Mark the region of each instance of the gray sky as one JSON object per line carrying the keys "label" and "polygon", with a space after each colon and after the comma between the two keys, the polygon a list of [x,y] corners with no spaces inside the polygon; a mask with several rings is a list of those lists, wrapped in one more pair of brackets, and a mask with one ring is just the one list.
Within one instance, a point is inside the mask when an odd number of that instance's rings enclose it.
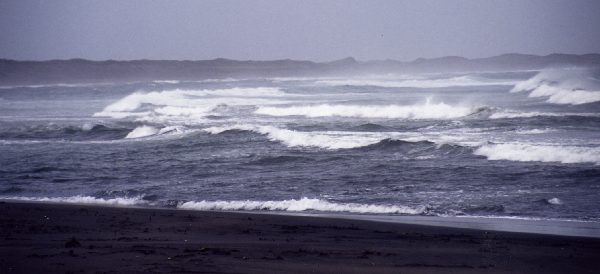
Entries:
{"label": "gray sky", "polygon": [[412,60],[419,57],[427,58],[454,55],[469,57],[484,57],[513,52],[543,55],[553,53],[600,53],[600,1],[557,0],[467,1],[286,1],[279,0],[261,1],[79,1],[64,1],[0,0],[0,58],[32,60],[83,58],[96,60],[113,59],[159,59],[194,60],[219,58],[266,60],[287,58],[320,61],[332,60],[352,56],[360,60],[383,59]]}

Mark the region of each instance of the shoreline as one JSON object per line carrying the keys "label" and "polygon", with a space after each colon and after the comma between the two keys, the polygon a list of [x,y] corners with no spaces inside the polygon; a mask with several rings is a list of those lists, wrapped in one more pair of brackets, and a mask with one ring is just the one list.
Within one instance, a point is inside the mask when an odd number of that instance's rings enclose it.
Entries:
{"label": "shoreline", "polygon": [[319,212],[250,210],[201,210],[182,208],[156,207],[149,205],[134,205],[91,203],[83,203],[27,200],[9,199],[0,199],[0,203],[15,203],[84,206],[132,209],[169,210],[181,211],[249,214],[302,217],[356,220],[373,222],[416,225],[465,229],[483,230],[501,232],[527,233],[544,235],[567,236],[595,238],[600,238],[600,222],[581,220],[530,218],[521,218],[506,216],[445,216],[411,215],[364,214]]}
{"label": "shoreline", "polygon": [[181,210],[153,208],[113,207],[109,206],[2,201],[0,206],[0,266],[4,273],[58,273],[73,272],[94,273],[98,272],[131,273],[168,272],[255,273],[504,273],[594,273],[600,266],[600,239],[581,237],[508,232],[415,224],[340,218],[328,216],[306,216],[283,214]]}
{"label": "shoreline", "polygon": [[0,202],[13,203],[61,205],[83,206],[134,209],[167,210],[199,212],[233,213],[284,216],[292,216],[337,219],[360,220],[365,221],[429,226],[493,231],[537,234],[546,235],[600,238],[600,222],[582,220],[560,219],[547,219],[530,217],[490,216],[445,216],[411,215],[361,214],[344,213],[288,211],[246,210],[203,210],[135,205],[63,202],[8,199],[0,199]]}

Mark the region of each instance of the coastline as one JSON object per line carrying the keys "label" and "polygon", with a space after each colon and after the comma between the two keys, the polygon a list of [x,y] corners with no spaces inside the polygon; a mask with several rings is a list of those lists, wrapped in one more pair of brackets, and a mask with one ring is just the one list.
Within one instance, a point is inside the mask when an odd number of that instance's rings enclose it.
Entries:
{"label": "coastline", "polygon": [[592,273],[600,267],[600,238],[507,232],[467,228],[441,226],[407,218],[358,219],[341,216],[307,216],[284,214],[176,210],[155,208],[113,207],[90,205],[2,201],[0,205],[1,232],[0,265],[4,273],[135,272],[289,273],[482,273]]}
{"label": "coastline", "polygon": [[295,216],[318,218],[343,219],[390,223],[419,225],[451,228],[483,230],[502,232],[509,232],[581,237],[600,238],[600,222],[584,220],[566,219],[555,219],[528,217],[500,216],[472,216],[468,215],[448,216],[422,215],[394,214],[370,214],[348,213],[341,212],[333,213],[320,211],[314,212],[275,210],[201,210],[189,208],[171,207],[158,207],[151,205],[119,202],[115,203],[105,202],[81,202],[45,200],[27,200],[4,198],[0,198],[0,202],[16,203],[49,204],[102,207],[110,207],[140,209],[173,210],[181,211],[250,214],[268,215]]}

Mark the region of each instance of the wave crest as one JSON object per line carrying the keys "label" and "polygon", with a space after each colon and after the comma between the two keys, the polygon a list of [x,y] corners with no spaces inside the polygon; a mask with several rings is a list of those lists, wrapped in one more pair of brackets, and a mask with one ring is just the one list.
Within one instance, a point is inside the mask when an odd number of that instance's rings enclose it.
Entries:
{"label": "wave crest", "polygon": [[292,130],[279,128],[271,126],[247,125],[233,125],[235,126],[215,127],[206,128],[202,130],[211,134],[217,134],[233,130],[252,131],[267,136],[268,140],[280,142],[289,147],[315,147],[329,149],[340,149],[360,147],[375,143],[381,140],[381,137],[376,137],[363,134],[355,135],[351,133],[325,132],[303,132]]}
{"label": "wave crest", "polygon": [[600,163],[600,148],[596,147],[559,146],[543,145],[521,144],[493,144],[482,146],[475,150],[474,154],[487,157],[490,160],[505,160],[527,162],[533,161],[546,162],[575,163]]}
{"label": "wave crest", "polygon": [[464,106],[453,106],[443,103],[431,103],[428,99],[425,104],[405,105],[389,105],[377,106],[373,105],[369,106],[353,105],[332,105],[328,104],[301,106],[278,107],[272,106],[261,106],[254,112],[257,114],[273,116],[302,116],[314,118],[317,117],[333,117],[331,116],[344,117],[375,118],[383,118],[392,119],[396,118],[405,119],[450,119],[464,117],[480,111],[480,108],[476,108]]}
{"label": "wave crest", "polygon": [[161,135],[173,135],[184,134],[193,131],[186,128],[182,126],[168,126],[160,129],[150,126],[145,125],[134,128],[124,139],[130,139],[147,137]]}
{"label": "wave crest", "polygon": [[90,196],[84,196],[76,195],[78,196],[62,197],[5,197],[4,199],[27,201],[61,203],[84,204],[104,205],[121,206],[130,206],[135,205],[146,204],[147,202],[140,197],[110,198],[108,199],[98,198]]}
{"label": "wave crest", "polygon": [[287,103],[284,101],[273,99],[288,95],[278,88],[262,87],[257,88],[240,88],[205,90],[185,90],[179,89],[160,91],[146,92],[136,92],[125,97],[107,106],[100,112],[94,114],[95,117],[110,117],[114,118],[137,117],[141,117],[152,118],[153,116],[164,117],[171,117],[194,118],[209,116],[213,110],[223,105],[247,105],[280,103]]}
{"label": "wave crest", "polygon": [[360,213],[389,214],[401,214],[416,215],[426,213],[426,207],[410,208],[410,207],[390,205],[375,205],[351,203],[335,203],[318,199],[313,199],[305,197],[297,200],[295,199],[275,201],[252,201],[248,200],[242,201],[203,201],[197,202],[191,201],[180,204],[176,207],[180,209],[203,210],[217,210],[238,211],[242,210],[251,211],[261,210],[276,211],[287,211],[291,212],[310,211],[337,212]]}
{"label": "wave crest", "polygon": [[600,82],[591,75],[592,71],[588,69],[566,69],[562,70],[548,70],[542,71],[530,79],[518,83],[512,88],[510,92],[518,92],[529,91],[529,97],[547,97],[547,102],[557,104],[569,104],[576,105],[600,101]]}

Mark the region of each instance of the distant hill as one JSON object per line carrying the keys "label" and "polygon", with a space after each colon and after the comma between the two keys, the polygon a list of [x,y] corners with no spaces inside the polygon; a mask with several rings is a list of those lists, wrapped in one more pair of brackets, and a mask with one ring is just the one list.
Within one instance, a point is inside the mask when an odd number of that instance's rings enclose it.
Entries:
{"label": "distant hill", "polygon": [[0,86],[67,83],[125,82],[159,80],[192,80],[245,77],[244,78],[264,77],[358,75],[369,73],[409,73],[442,72],[493,71],[524,70],[533,70],[551,67],[578,66],[600,66],[600,54],[573,55],[569,54],[554,54],[542,56],[519,54],[505,54],[488,58],[470,59],[454,56],[429,59],[420,58],[410,62],[391,60],[370,61],[360,62],[351,57],[331,62],[319,62],[290,60],[258,61],[242,61],[219,58],[212,60],[190,61],[146,60],[120,61],[111,60],[103,61],[93,61],[81,59],[41,61],[21,61],[0,59]]}

